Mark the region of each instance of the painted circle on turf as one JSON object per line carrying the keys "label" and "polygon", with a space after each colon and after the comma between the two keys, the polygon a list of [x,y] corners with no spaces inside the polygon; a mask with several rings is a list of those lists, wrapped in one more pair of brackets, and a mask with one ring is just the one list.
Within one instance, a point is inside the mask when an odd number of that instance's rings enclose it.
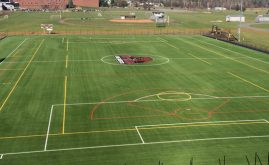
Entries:
{"label": "painted circle on turf", "polygon": [[[118,55],[107,55],[109,56],[105,56],[100,59],[103,63],[111,65],[128,66],[155,66],[162,65],[166,64],[170,62],[169,58],[167,58],[162,56],[154,55],[155,56],[146,55],[148,56],[144,55],[135,55],[137,56],[141,56],[150,57],[154,60],[153,61],[146,64],[133,64],[129,65],[125,64],[120,64],[116,61],[117,60],[112,58],[116,58],[114,57]],[[161,59],[159,63],[152,63],[156,61],[156,59]]]}

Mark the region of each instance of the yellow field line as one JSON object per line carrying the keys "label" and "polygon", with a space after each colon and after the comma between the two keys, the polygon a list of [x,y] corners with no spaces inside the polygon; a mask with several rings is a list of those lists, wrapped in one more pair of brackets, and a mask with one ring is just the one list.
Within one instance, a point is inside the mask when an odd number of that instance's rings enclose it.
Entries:
{"label": "yellow field line", "polygon": [[2,111],[4,106],[14,91],[21,79],[26,71],[30,65],[34,58],[41,46],[44,42],[45,40],[43,39],[36,50],[28,63],[21,74],[11,90],[8,95],[5,99],[3,103],[0,108],[0,112]]}
{"label": "yellow field line", "polygon": [[252,85],[267,92],[269,92],[269,90],[262,87],[258,85],[243,78],[230,72],[226,72],[229,74],[239,79]]}
{"label": "yellow field line", "polygon": [[215,51],[208,49],[202,46],[200,46],[196,44],[186,41],[182,41],[188,43],[191,45],[193,45],[205,50],[213,53],[226,58],[236,62],[240,63],[249,67],[263,72],[269,74],[269,72],[267,71],[256,67],[243,62],[237,60],[230,57],[224,55]]}
{"label": "yellow field line", "polygon": [[198,57],[190,53],[188,53],[188,54],[196,59],[201,61],[209,65],[211,65],[211,63],[209,63],[209,62]]}
{"label": "yellow field line", "polygon": [[67,94],[67,76],[65,76],[64,89],[64,104],[63,108],[64,106],[63,115],[63,119],[62,130],[62,134],[66,133],[65,132],[65,127],[66,113],[66,100],[67,96],[66,98]]}
{"label": "yellow field line", "polygon": [[[220,123],[218,124],[214,123],[196,124],[185,125],[163,126],[154,127],[154,126],[146,128],[147,127],[140,127],[139,130],[149,130],[160,129],[179,128],[192,127],[196,127],[215,126],[221,126],[232,125],[236,125],[259,124],[268,124],[268,123],[260,121],[261,122],[256,121],[258,122],[244,122],[240,123],[236,122],[232,123]],[[87,134],[100,133],[116,132],[131,131],[136,131],[136,129],[134,128],[127,128],[123,129],[107,130],[85,131],[87,132],[74,132],[66,133],[62,134],[62,133],[53,134],[49,134],[50,136],[54,136],[71,135]],[[0,140],[11,139],[28,138],[39,137],[43,137],[47,135],[45,134],[42,134],[38,135],[34,135],[16,136],[4,137],[0,137]]]}
{"label": "yellow field line", "polygon": [[218,124],[214,123],[200,124],[185,125],[169,126],[161,126],[155,127],[153,126],[148,128],[144,127],[138,129],[140,130],[144,130],[159,129],[165,129],[178,128],[193,127],[198,127],[213,126],[219,126],[234,125],[252,124],[260,124],[258,123],[269,124],[265,122],[247,122],[245,123],[222,123]]}
{"label": "yellow field line", "polygon": [[67,70],[68,66],[68,55],[66,55],[65,67]]}
{"label": "yellow field line", "polygon": [[24,69],[0,69],[0,71],[13,71],[22,70]]}

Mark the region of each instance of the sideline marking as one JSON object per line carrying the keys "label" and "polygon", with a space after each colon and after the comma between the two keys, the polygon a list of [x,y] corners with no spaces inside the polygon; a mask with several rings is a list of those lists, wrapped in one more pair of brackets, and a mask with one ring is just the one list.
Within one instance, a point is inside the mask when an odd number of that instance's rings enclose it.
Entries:
{"label": "sideline marking", "polygon": [[213,138],[195,139],[184,140],[172,141],[151,142],[147,143],[133,143],[127,144],[113,145],[97,146],[85,147],[69,148],[57,149],[47,150],[43,151],[45,150],[28,151],[22,152],[4,153],[3,155],[7,156],[8,155],[15,155],[30,154],[37,153],[56,152],[65,151],[84,150],[91,149],[110,148],[118,147],[137,146],[145,145],[164,144],[178,143],[189,142],[193,142],[206,141],[225,140],[229,140],[244,139],[263,138],[269,138],[269,135],[263,135],[261,136],[249,136],[231,137]]}
{"label": "sideline marking", "polygon": [[63,112],[64,110],[63,115],[63,119],[62,130],[62,134],[66,133],[65,132],[65,127],[66,113],[66,105],[67,91],[67,76],[65,76],[64,87],[64,107]]}
{"label": "sideline marking", "polygon": [[24,74],[30,65],[38,51],[42,45],[44,43],[45,39],[43,39],[34,53],[27,65],[24,69],[20,76],[16,82],[6,98],[0,108],[0,112],[2,111],[4,106],[11,95],[17,86]]}
{"label": "sideline marking", "polygon": [[266,89],[258,85],[243,78],[230,72],[226,72],[229,74],[239,79],[252,85],[267,92],[269,93],[269,90]]}
{"label": "sideline marking", "polygon": [[136,125],[135,128],[139,136],[141,141],[142,141],[142,144],[146,144],[145,143]]}
{"label": "sideline marking", "polygon": [[[201,40],[197,39],[197,41],[210,45],[214,46],[221,49],[229,51],[234,53],[239,54],[242,56],[247,58],[250,59],[261,62],[267,64],[269,64],[269,62],[266,62],[260,59],[259,59],[245,55],[239,52],[228,49],[223,47],[219,46],[209,43],[205,42]],[[256,51],[255,51],[257,53],[261,53]]]}
{"label": "sideline marking", "polygon": [[269,72],[265,70],[261,69],[251,65],[237,60],[231,57],[224,55],[223,54],[210,49],[206,48],[202,46],[199,46],[198,44],[190,42],[190,41],[183,40],[178,38],[176,38],[176,39],[189,44],[189,45],[193,45],[200,48],[201,49],[202,49],[215,54],[226,58],[239,63],[249,67],[260,71],[265,73],[269,74]]}
{"label": "sideline marking", "polygon": [[5,58],[9,58],[21,45],[28,39],[26,37],[13,51]]}
{"label": "sideline marking", "polygon": [[47,131],[46,138],[45,142],[44,151],[47,151],[47,146],[48,140],[50,129],[51,122],[53,111],[54,106],[52,104],[51,108],[49,120]]}
{"label": "sideline marking", "polygon": [[196,56],[190,53],[188,53],[188,54],[196,59],[201,61],[209,65],[213,65],[207,61]]}

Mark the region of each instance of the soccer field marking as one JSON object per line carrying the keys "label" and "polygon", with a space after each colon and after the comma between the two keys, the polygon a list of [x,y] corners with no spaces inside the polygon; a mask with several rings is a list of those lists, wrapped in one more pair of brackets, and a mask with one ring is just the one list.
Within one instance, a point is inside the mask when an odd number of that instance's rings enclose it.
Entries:
{"label": "soccer field marking", "polygon": [[51,107],[49,119],[47,131],[45,143],[44,147],[44,151],[48,150],[47,149],[47,147],[49,136],[51,122],[53,111],[54,106],[52,105]]}
{"label": "soccer field marking", "polygon": [[30,65],[37,53],[41,47],[45,40],[46,39],[43,39],[36,50],[32,56],[30,60],[26,66],[23,71],[20,75],[18,79],[11,90],[8,95],[5,99],[0,108],[0,113],[3,109],[3,108],[10,97],[14,91],[21,79]]}
{"label": "soccer field marking", "polygon": [[269,121],[265,119],[263,119],[263,120],[269,124]]}
{"label": "soccer field marking", "polygon": [[116,63],[116,60],[112,60],[114,61],[114,63],[106,61],[106,58],[113,57],[114,59],[115,55],[107,55],[109,56],[105,56],[100,59],[100,61],[101,61],[106,64],[118,66],[131,67],[143,67],[154,66],[158,66],[166,64],[170,62],[170,59],[162,56],[156,55],[147,55],[150,57],[159,57],[160,59],[164,59],[164,62],[159,63],[155,64],[142,64],[144,65],[138,64],[127,65]]}
{"label": "soccer field marking", "polygon": [[261,62],[267,64],[269,64],[269,62],[267,62],[263,61],[263,60],[248,56],[239,52],[228,49],[217,45],[206,42],[202,40],[196,40],[198,41],[209,45],[214,46],[221,49],[229,51],[234,53],[239,54],[242,56],[246,57],[246,58]]}
{"label": "soccer field marking", "polygon": [[[65,105],[67,106],[72,106],[83,105],[87,105],[104,104],[115,104],[126,103],[143,102],[158,102],[167,101],[165,100],[153,99],[151,100],[138,100],[140,101],[130,100],[114,101],[109,101],[93,102],[77,103],[71,103]],[[212,97],[196,98],[192,98],[192,100],[210,100],[227,99],[243,99],[260,98],[269,98],[269,95],[266,95],[262,96],[231,96],[217,97],[219,96]],[[54,104],[54,106],[62,106],[65,104]]]}
{"label": "soccer field marking", "polygon": [[21,46],[27,39],[26,37],[13,51],[9,54],[8,55],[6,58],[8,58]]}
{"label": "soccer field marking", "polygon": [[178,128],[195,127],[200,127],[217,126],[223,126],[238,125],[242,125],[259,124],[268,124],[268,123],[262,120],[263,121],[247,122],[242,123],[244,122],[238,123],[240,122],[228,123],[214,123],[198,124],[194,124],[182,125],[178,125],[162,126],[154,126],[153,128],[153,126],[146,128],[148,127],[139,127],[140,130],[146,130],[163,129],[167,129]]}
{"label": "soccer field marking", "polygon": [[3,159],[3,154],[0,154],[0,160]]}
{"label": "soccer field marking", "polygon": [[70,50],[69,49],[69,40],[67,38],[66,47],[66,51]]}
{"label": "soccer field marking", "polygon": [[15,71],[22,70],[24,69],[0,69],[0,71]]}
{"label": "soccer field marking", "polygon": [[142,137],[142,136],[139,131],[136,125],[135,128],[137,132],[142,143],[143,144],[145,144],[145,142],[143,138]]}
{"label": "soccer field marking", "polygon": [[65,66],[66,70],[68,67],[68,55],[66,55]]}
{"label": "soccer field marking", "polygon": [[96,149],[107,148],[126,147],[147,145],[164,144],[181,143],[190,142],[209,141],[228,140],[248,139],[263,138],[269,138],[269,135],[263,135],[259,136],[247,136],[231,137],[213,138],[195,139],[182,140],[172,141],[165,141],[155,142],[139,143],[120,144],[116,145],[111,145],[95,146],[85,147],[67,148],[58,149],[42,150],[29,151],[19,152],[14,152],[4,153],[1,155],[5,156],[29,154],[43,153],[56,152],[68,151],[83,150]]}
{"label": "soccer field marking", "polygon": [[196,59],[201,61],[209,65],[213,65],[207,61],[196,56],[190,53],[187,54],[195,58]]}
{"label": "soccer field marking", "polygon": [[162,38],[158,37],[159,40],[163,43],[169,46],[178,50],[181,50],[179,48],[169,43],[167,42],[169,41],[163,41]]}
{"label": "soccer field marking", "polygon": [[243,62],[235,59],[231,57],[227,56],[223,54],[207,48],[205,47],[191,42],[177,38],[176,39],[188,44],[191,45],[198,47],[201,49],[202,49],[215,54],[219,56],[221,56],[231,60],[235,62],[237,62],[244,65],[256,70],[258,70],[265,73],[269,74],[269,72],[260,68],[258,68],[249,64]]}
{"label": "soccer field marking", "polygon": [[62,134],[66,133],[65,132],[65,128],[66,114],[66,110],[67,106],[66,108],[67,94],[67,76],[65,76],[64,85],[64,101],[63,116],[62,130]]}
{"label": "soccer field marking", "polygon": [[167,126],[182,125],[186,125],[201,124],[209,124],[224,123],[235,123],[250,122],[265,122],[265,119],[258,119],[254,120],[240,120],[224,121],[215,121],[201,122],[197,122],[181,123],[175,123],[163,124],[147,125],[143,125],[137,126],[138,128],[145,127],[150,127],[163,126]]}
{"label": "soccer field marking", "polygon": [[237,78],[243,81],[256,87],[265,91],[269,93],[269,90],[264,88],[265,87],[262,87],[256,84],[241,77],[230,72],[226,72],[231,75],[232,75],[232,76]]}

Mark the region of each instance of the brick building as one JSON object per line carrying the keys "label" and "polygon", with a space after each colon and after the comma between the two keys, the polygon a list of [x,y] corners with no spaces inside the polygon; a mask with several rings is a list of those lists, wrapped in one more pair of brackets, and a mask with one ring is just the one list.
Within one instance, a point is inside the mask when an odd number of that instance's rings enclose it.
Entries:
{"label": "brick building", "polygon": [[[65,9],[67,5],[68,1],[69,0],[15,0],[13,1],[19,2],[21,8],[36,9]],[[84,7],[99,7],[99,0],[73,0],[74,5]]]}

